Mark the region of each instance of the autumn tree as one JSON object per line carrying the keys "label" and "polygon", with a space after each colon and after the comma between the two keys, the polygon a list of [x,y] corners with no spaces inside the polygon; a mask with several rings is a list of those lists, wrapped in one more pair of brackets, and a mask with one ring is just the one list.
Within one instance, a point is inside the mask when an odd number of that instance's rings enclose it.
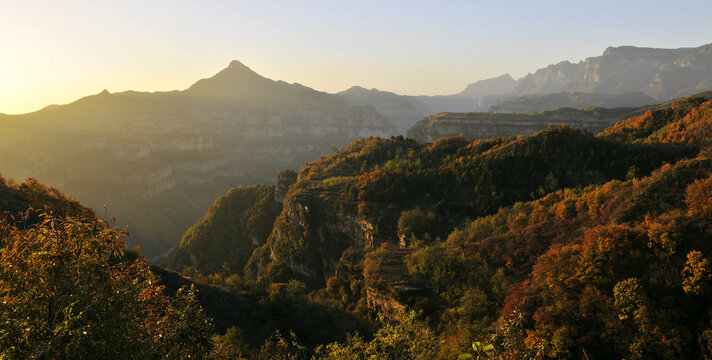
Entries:
{"label": "autumn tree", "polygon": [[45,215],[38,224],[21,229],[5,221],[0,222],[0,330],[0,359],[200,359],[209,352],[211,323],[197,304],[196,294],[193,289],[181,288],[174,297],[167,297],[146,260],[120,262],[124,247],[123,234],[101,221],[84,221],[77,218],[53,218]]}

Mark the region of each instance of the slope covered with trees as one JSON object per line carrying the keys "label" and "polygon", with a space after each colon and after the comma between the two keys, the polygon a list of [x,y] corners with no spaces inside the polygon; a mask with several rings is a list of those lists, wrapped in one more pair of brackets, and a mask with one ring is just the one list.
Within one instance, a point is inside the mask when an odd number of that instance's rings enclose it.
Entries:
{"label": "slope covered with trees", "polygon": [[2,182],[2,209],[21,213],[28,205],[56,213],[59,217],[30,212],[0,221],[0,317],[0,355],[9,358],[102,358],[323,359],[451,359],[486,358],[509,359],[704,359],[712,357],[712,205],[712,148],[708,130],[712,121],[709,101],[694,96],[624,121],[596,136],[568,127],[551,127],[534,135],[471,141],[458,137],[444,138],[425,145],[405,138],[366,138],[303,166],[295,181],[288,171],[279,176],[286,183],[238,188],[217,200],[210,212],[189,231],[174,256],[183,275],[148,265],[138,254],[124,253],[123,235],[90,216],[81,218],[88,210],[62,194],[31,181],[19,185]]}
{"label": "slope covered with trees", "polygon": [[[709,353],[710,309],[708,244],[711,233],[712,160],[707,130],[712,122],[708,101],[703,95],[672,102],[615,125],[596,136],[568,127],[553,127],[530,136],[469,141],[460,137],[444,138],[426,146],[405,138],[368,138],[305,165],[285,196],[282,209],[265,244],[255,250],[233,287],[268,289],[276,284],[303,281],[310,301],[343,310],[376,328],[306,352],[320,359],[353,358],[454,358],[480,355],[501,358],[662,358],[671,359],[704,358]],[[297,358],[313,356],[293,349]],[[431,334],[428,341],[417,334]]]}
{"label": "slope covered with trees", "polygon": [[[257,185],[249,187],[240,187],[231,189],[226,195],[219,197],[204,216],[185,233],[178,248],[171,252],[166,262],[167,266],[178,269],[191,266],[205,273],[213,273],[226,269],[230,272],[240,271],[245,265],[252,251],[256,246],[264,243],[271,230],[275,219],[281,209],[281,204],[274,200],[274,186]],[[216,261],[218,259],[226,260],[221,263]]]}

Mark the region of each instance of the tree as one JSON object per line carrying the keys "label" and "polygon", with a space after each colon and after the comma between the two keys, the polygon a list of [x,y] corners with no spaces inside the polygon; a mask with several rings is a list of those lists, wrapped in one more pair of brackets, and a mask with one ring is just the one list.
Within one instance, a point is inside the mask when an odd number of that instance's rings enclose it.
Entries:
{"label": "tree", "polygon": [[230,327],[224,335],[215,335],[211,338],[214,345],[211,356],[213,360],[244,360],[251,352],[251,347],[244,338],[242,330],[236,327]]}
{"label": "tree", "polygon": [[172,298],[167,297],[146,260],[120,262],[124,247],[123,234],[99,220],[85,221],[70,217],[62,219],[43,215],[41,222],[21,230],[5,221],[0,222],[0,330],[0,359],[48,359],[53,358],[76,359],[202,359],[209,349],[209,335],[212,325],[197,304],[196,294],[193,289],[183,288]]}
{"label": "tree", "polygon": [[365,360],[427,360],[436,358],[438,343],[435,332],[424,323],[418,319],[415,312],[411,311],[400,314],[400,319],[396,322],[390,322],[382,315],[378,315],[382,326],[376,333],[372,341],[367,343],[357,334],[349,335],[346,342],[342,344],[336,343],[329,344],[326,349],[322,348],[318,349],[315,359],[328,360],[334,359]]}
{"label": "tree", "polygon": [[703,293],[706,289],[706,283],[712,276],[710,273],[710,263],[708,259],[704,257],[700,251],[695,250],[688,252],[687,257],[686,264],[681,273],[683,279],[682,281],[683,289],[686,293],[697,294]]}

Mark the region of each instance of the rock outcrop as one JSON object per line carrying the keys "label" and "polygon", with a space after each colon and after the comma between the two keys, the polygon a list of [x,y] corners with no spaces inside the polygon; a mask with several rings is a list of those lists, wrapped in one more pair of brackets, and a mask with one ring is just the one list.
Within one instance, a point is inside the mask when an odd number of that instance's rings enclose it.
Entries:
{"label": "rock outcrop", "polygon": [[636,92],[642,92],[657,100],[666,100],[677,97],[686,96],[701,91],[708,90],[712,80],[712,44],[694,48],[664,49],[632,47],[634,46],[608,47],[601,56],[588,58],[577,63],[565,61],[539,70],[520,79],[515,89],[509,95],[516,96],[565,92],[578,92],[614,95]]}

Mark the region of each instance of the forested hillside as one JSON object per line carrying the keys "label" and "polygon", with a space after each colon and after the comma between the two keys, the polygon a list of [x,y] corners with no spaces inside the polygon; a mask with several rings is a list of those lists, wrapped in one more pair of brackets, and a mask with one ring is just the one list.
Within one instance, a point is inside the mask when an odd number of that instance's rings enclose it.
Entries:
{"label": "forested hillside", "polygon": [[110,227],[77,202],[30,179],[22,184],[0,181],[3,219],[0,223],[0,316],[0,356],[10,359],[40,358],[345,359],[651,359],[704,359],[712,356],[712,245],[712,116],[709,100],[693,96],[623,121],[595,136],[567,126],[551,127],[534,135],[471,141],[451,136],[426,145],[403,137],[362,139],[302,167],[298,174],[281,171],[277,184],[235,188],[217,200],[205,216],[189,230],[168,261],[181,274],[148,264],[138,251],[126,251],[122,231]]}
{"label": "forested hillside", "polygon": [[[423,358],[453,359],[466,353],[499,358],[652,358],[681,359],[711,357],[710,279],[709,240],[712,235],[712,148],[712,117],[706,97],[690,97],[659,107],[619,123],[596,136],[568,127],[553,127],[529,136],[470,141],[458,137],[444,138],[426,145],[398,137],[361,139],[346,148],[305,165],[284,198],[282,208],[266,241],[254,250],[244,269],[232,269],[233,288],[274,289],[274,285],[304,283],[309,301],[338,308],[372,324],[376,332],[352,336],[313,351],[316,358]],[[224,283],[205,266],[205,275],[188,268],[207,282]],[[226,260],[217,256],[213,267]]]}

